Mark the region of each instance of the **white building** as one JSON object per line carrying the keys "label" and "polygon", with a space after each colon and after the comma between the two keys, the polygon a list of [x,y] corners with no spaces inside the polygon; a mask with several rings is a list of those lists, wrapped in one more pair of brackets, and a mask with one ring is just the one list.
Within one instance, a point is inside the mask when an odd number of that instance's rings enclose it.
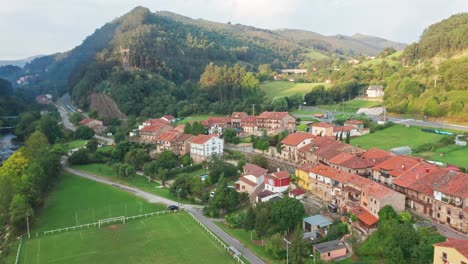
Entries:
{"label": "white building", "polygon": [[200,162],[204,160],[207,160],[214,155],[222,155],[223,153],[224,141],[218,137],[214,135],[197,135],[191,139],[190,144],[190,155],[192,159],[196,162]]}
{"label": "white building", "polygon": [[366,91],[368,97],[372,98],[376,98],[383,97],[384,95],[384,91],[383,86],[377,85],[370,85]]}

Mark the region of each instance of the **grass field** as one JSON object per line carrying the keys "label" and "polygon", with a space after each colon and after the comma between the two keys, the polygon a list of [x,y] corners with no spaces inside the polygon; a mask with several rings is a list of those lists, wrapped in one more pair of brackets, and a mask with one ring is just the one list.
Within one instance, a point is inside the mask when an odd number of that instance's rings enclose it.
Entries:
{"label": "grass field", "polygon": [[176,213],[169,215],[162,215],[150,217],[139,220],[131,220],[126,224],[108,225],[100,229],[94,228],[51,235],[25,240],[21,256],[20,263],[105,263],[156,263],[160,264],[171,263],[238,263],[216,242],[186,213]]}
{"label": "grass field", "polygon": [[351,113],[355,113],[359,108],[369,108],[373,107],[382,106],[382,102],[369,101],[363,100],[354,99],[354,100],[347,101],[343,103],[339,103],[331,105],[323,105],[317,106],[318,108],[330,111],[342,111]]}
{"label": "grass field", "polygon": [[85,146],[87,142],[87,140],[75,140],[63,144],[66,150],[69,151],[69,150]]}
{"label": "grass field", "polygon": [[449,163],[458,166],[468,167],[468,146],[461,146],[451,145],[441,148],[440,148],[433,152],[420,153],[420,156],[424,157],[425,159],[447,163]]}
{"label": "grass field", "polygon": [[305,56],[310,59],[313,60],[317,60],[321,59],[328,58],[328,56],[319,52],[315,51],[311,51],[307,53],[306,52]]}
{"label": "grass field", "polygon": [[207,120],[209,116],[210,117],[215,116],[221,116],[218,114],[210,114],[208,115],[195,115],[187,117],[176,122],[176,125],[180,124],[184,124],[188,122],[200,121]]}
{"label": "grass field", "polygon": [[150,204],[139,198],[129,193],[117,189],[113,187],[102,184],[63,172],[61,179],[55,189],[47,199],[43,210],[39,213],[38,218],[33,225],[31,233],[88,223],[94,222],[100,219],[126,215],[136,215],[142,213],[164,210],[166,207],[159,204]]}
{"label": "grass field", "polygon": [[315,87],[319,85],[327,85],[323,83],[296,83],[285,81],[269,81],[261,84],[260,87],[266,94],[270,98],[278,97],[291,96],[297,94],[303,95],[311,91]]}
{"label": "grass field", "polygon": [[420,127],[407,127],[400,125],[395,125],[383,130],[377,131],[371,134],[356,138],[352,138],[350,143],[366,149],[373,147],[385,150],[401,146],[409,146],[412,148],[419,146],[426,143],[436,142],[444,136],[436,134],[423,132]]}
{"label": "grass field", "polygon": [[[177,202],[178,198],[176,194],[171,193],[168,188],[161,187],[158,183],[154,182],[150,182],[145,178],[141,176],[136,176],[132,178],[118,178],[115,172],[112,167],[106,164],[98,163],[91,163],[93,164],[79,165],[73,165],[72,168],[81,171],[112,179],[113,181],[129,185],[140,189],[145,191]],[[205,169],[201,169],[187,174],[190,176],[197,176],[205,173]],[[181,199],[180,201],[184,203],[194,203],[187,199]]]}
{"label": "grass field", "polygon": [[[273,259],[263,246],[259,244],[254,243],[251,239],[251,234],[250,232],[243,229],[235,228],[231,228],[220,222],[214,223],[217,225],[227,233],[240,241],[248,248],[265,262],[270,264],[274,264],[285,263],[278,260]],[[260,240],[253,231],[252,236],[253,240]]]}

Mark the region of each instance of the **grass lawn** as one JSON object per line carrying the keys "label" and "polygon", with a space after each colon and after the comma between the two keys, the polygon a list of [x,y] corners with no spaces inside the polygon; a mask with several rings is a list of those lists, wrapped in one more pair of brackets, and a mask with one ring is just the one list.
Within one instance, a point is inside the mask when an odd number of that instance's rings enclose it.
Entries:
{"label": "grass lawn", "polygon": [[296,83],[285,81],[268,81],[261,84],[260,87],[266,94],[270,98],[278,97],[291,96],[297,94],[303,95],[311,91],[315,86],[322,85],[327,85],[324,83]]}
{"label": "grass lawn", "polygon": [[315,51],[311,51],[305,54],[306,57],[311,59],[312,60],[317,60],[321,59],[328,58],[328,56],[319,52]]}
{"label": "grass lawn", "polygon": [[[100,176],[110,178],[114,181],[138,188],[145,191],[177,202],[178,198],[176,194],[171,193],[168,188],[161,187],[158,183],[154,182],[150,182],[144,177],[138,175],[132,178],[118,178],[115,172],[112,167],[106,164],[98,163],[91,163],[93,164],[79,165],[74,165],[70,167],[77,170],[86,172]],[[204,174],[206,172],[202,169],[193,172],[188,174],[192,176]],[[181,199],[180,202],[185,203],[191,204],[194,203],[187,199]]]}
{"label": "grass lawn", "polygon": [[444,136],[438,134],[428,133],[421,131],[421,127],[410,127],[408,128],[402,125],[395,125],[383,130],[377,131],[371,134],[355,138],[352,138],[350,143],[366,149],[373,147],[385,150],[388,150],[392,148],[403,146],[409,146],[412,148],[419,146],[426,143],[436,142]]}
{"label": "grass lawn", "polygon": [[440,148],[433,152],[420,153],[420,157],[421,156],[429,160],[436,161],[453,164],[453,165],[460,166],[468,167],[468,146],[461,146],[451,145],[441,148]]}
{"label": "grass lawn", "polygon": [[352,99],[354,100],[347,101],[343,103],[343,105],[340,103],[335,104],[331,105],[323,105],[317,106],[318,108],[330,111],[340,111],[344,110],[344,112],[354,113],[361,108],[369,108],[373,107],[382,106],[382,102],[368,101],[364,100]]}
{"label": "grass lawn", "polygon": [[26,240],[21,254],[20,263],[108,263],[204,263],[208,264],[227,263],[238,263],[216,242],[187,214],[182,212],[168,215],[161,215],[135,220],[131,220],[125,224],[118,224],[105,226],[100,229],[94,228],[50,235]]}
{"label": "grass lawn", "polygon": [[187,117],[176,122],[176,125],[188,123],[187,122],[201,121],[206,120],[209,118],[207,117],[218,116],[222,116],[218,114],[210,114],[208,115],[195,115]]}
{"label": "grass lawn", "polygon": [[87,140],[75,140],[63,144],[65,148],[68,151],[77,148],[85,146],[87,142]]}
{"label": "grass lawn", "polygon": [[[272,258],[266,251],[265,248],[258,244],[255,244],[251,239],[251,233],[243,229],[231,228],[220,222],[214,223],[217,225],[227,233],[240,241],[244,245],[251,250],[255,254],[267,263],[275,264],[284,263],[284,261],[276,260]],[[253,238],[255,241],[259,239],[253,231]],[[266,241],[263,242],[266,243]]]}
{"label": "grass lawn", "polygon": [[135,215],[143,213],[165,210],[165,206],[158,204],[151,204],[131,194],[107,185],[102,184],[63,172],[60,181],[47,199],[43,209],[39,214],[37,220],[34,222],[31,233],[55,229],[74,225],[94,222],[100,219],[126,215]]}
{"label": "grass lawn", "polygon": [[352,256],[352,257],[339,261],[335,262],[341,264],[379,264],[383,263],[383,260],[379,258],[373,257],[364,257]]}
{"label": "grass lawn", "polygon": [[309,115],[318,114],[323,114],[324,112],[325,111],[315,110],[310,111],[312,110],[303,109],[299,110],[300,109],[297,109],[289,113],[293,114],[297,114],[306,115],[311,114]]}

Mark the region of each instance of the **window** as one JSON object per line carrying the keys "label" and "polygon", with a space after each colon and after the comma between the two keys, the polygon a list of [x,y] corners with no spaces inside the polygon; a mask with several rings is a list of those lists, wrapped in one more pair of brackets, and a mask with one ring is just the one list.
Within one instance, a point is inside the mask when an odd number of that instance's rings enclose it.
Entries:
{"label": "window", "polygon": [[444,261],[447,260],[447,253],[443,252],[442,253],[442,258]]}
{"label": "window", "polygon": [[329,258],[331,256],[331,252],[328,252],[327,256],[328,254]]}
{"label": "window", "polygon": [[451,212],[450,208],[447,208],[447,214],[450,215],[451,213]]}
{"label": "window", "polygon": [[242,186],[243,191],[245,188],[245,186]]}

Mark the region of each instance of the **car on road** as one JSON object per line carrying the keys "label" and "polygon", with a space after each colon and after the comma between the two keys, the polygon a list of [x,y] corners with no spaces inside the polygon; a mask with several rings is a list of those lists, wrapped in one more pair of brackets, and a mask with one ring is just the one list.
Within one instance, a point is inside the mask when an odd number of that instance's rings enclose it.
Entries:
{"label": "car on road", "polygon": [[167,209],[171,211],[175,211],[179,210],[179,207],[177,205],[170,205],[166,208],[169,208]]}

